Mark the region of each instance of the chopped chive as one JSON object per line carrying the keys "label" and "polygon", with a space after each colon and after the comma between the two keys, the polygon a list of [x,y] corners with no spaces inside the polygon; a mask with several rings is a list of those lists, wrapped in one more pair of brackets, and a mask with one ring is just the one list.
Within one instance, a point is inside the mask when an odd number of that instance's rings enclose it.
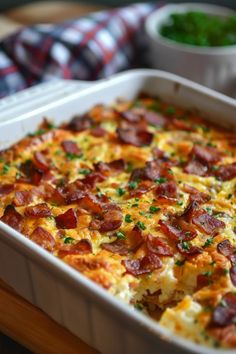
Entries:
{"label": "chopped chive", "polygon": [[175,113],[176,111],[174,107],[173,106],[169,106],[166,110],[166,113],[170,115],[176,114]]}
{"label": "chopped chive", "polygon": [[212,215],[212,209],[209,207],[205,207],[205,209],[208,213],[208,214]]}
{"label": "chopped chive", "polygon": [[166,179],[168,178],[162,177],[155,179],[155,183],[160,184],[164,183],[168,180]]}
{"label": "chopped chive", "polygon": [[4,175],[8,173],[10,169],[10,165],[8,164],[4,164],[1,173],[0,171],[0,175]]}
{"label": "chopped chive", "polygon": [[121,231],[117,231],[116,234],[117,238],[120,239],[126,239],[126,235],[122,232]]}
{"label": "chopped chive", "polygon": [[122,188],[118,187],[116,190],[116,191],[118,195],[119,196],[123,196],[125,194],[125,190]]}
{"label": "chopped chive", "polygon": [[202,275],[209,277],[212,275],[212,271],[205,271],[207,272],[203,272]]}
{"label": "chopped chive", "polygon": [[213,237],[211,237],[207,239],[204,244],[203,247],[204,248],[208,247],[214,242]]}
{"label": "chopped chive", "polygon": [[65,245],[66,244],[70,244],[74,242],[76,240],[74,238],[70,237],[65,237],[64,240]]}
{"label": "chopped chive", "polygon": [[143,309],[143,305],[139,303],[135,304],[134,306],[137,310],[142,311]]}
{"label": "chopped chive", "polygon": [[79,173],[85,175],[91,174],[89,173],[92,172],[88,169],[79,169]]}
{"label": "chopped chive", "polygon": [[185,262],[185,260],[176,260],[175,265],[179,266],[183,266]]}
{"label": "chopped chive", "polygon": [[140,221],[139,220],[136,224],[141,230],[145,230],[146,228],[146,227],[144,223]]}
{"label": "chopped chive", "polygon": [[15,176],[16,180],[20,179],[22,175],[21,174],[19,171],[17,171]]}
{"label": "chopped chive", "polygon": [[219,166],[215,165],[213,167],[212,165],[212,170],[215,171],[217,171],[219,168]]}
{"label": "chopped chive", "polygon": [[131,162],[127,162],[126,172],[129,172],[127,173],[132,172],[133,168],[133,164]]}
{"label": "chopped chive", "polygon": [[190,247],[189,243],[184,241],[183,243],[182,241],[182,245],[183,249],[188,250],[190,249]]}
{"label": "chopped chive", "polygon": [[136,181],[132,181],[128,183],[129,188],[133,190],[137,188],[138,184],[138,182]]}
{"label": "chopped chive", "polygon": [[149,208],[149,212],[153,214],[154,214],[161,210],[161,208],[154,206],[150,206]]}
{"label": "chopped chive", "polygon": [[227,275],[229,272],[230,271],[226,268],[224,268],[223,271],[224,275]]}
{"label": "chopped chive", "polygon": [[46,132],[45,129],[40,129],[38,130],[33,133],[29,133],[28,135],[29,137],[33,137],[41,135],[45,133]]}
{"label": "chopped chive", "polygon": [[83,155],[84,154],[78,154],[70,153],[66,153],[66,155],[67,159],[72,160],[81,158]]}
{"label": "chopped chive", "polygon": [[126,214],[125,217],[125,222],[130,223],[133,221],[132,218],[130,214]]}

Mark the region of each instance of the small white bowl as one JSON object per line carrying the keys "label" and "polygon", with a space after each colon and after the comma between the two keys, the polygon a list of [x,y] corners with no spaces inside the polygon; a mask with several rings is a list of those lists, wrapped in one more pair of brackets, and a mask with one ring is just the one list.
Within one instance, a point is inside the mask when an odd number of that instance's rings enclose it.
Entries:
{"label": "small white bowl", "polygon": [[145,25],[145,29],[148,36],[149,46],[149,63],[154,68],[164,70],[182,76],[229,95],[236,96],[236,45],[220,47],[199,47],[175,42],[160,35],[160,28],[168,19],[172,13],[185,13],[191,11],[200,11],[212,15],[216,15],[225,18],[236,14],[234,11],[224,7],[207,4],[185,3],[174,5],[167,5],[152,13],[147,19]]}

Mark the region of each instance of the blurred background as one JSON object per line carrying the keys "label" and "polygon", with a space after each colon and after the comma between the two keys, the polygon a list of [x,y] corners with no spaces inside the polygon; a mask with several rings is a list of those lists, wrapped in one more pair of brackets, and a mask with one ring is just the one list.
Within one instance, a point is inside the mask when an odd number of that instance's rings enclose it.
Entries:
{"label": "blurred background", "polygon": [[[78,1],[73,1],[79,3],[83,3],[87,5],[90,4],[96,4],[108,6],[120,6],[126,4],[134,3],[136,1],[128,0],[100,0],[82,1],[76,0]],[[1,0],[0,5],[0,11],[4,11],[10,9],[10,8],[22,5],[29,3],[37,2],[38,1],[26,0]],[[236,1],[234,0],[208,0],[207,3],[212,3],[226,6],[234,8],[236,8]],[[182,0],[180,1],[176,0],[168,1],[168,2],[177,3],[191,2]],[[194,1],[190,1],[193,2],[204,2],[201,0],[196,0]],[[44,3],[49,2],[45,0]],[[64,2],[67,3],[67,1]]]}

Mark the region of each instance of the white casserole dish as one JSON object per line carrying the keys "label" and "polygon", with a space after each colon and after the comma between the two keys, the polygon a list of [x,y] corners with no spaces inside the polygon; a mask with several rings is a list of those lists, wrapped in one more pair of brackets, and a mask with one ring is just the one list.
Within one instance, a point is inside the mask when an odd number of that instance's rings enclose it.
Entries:
{"label": "white casserole dish", "polygon": [[[40,308],[59,323],[93,347],[105,354],[178,354],[191,353],[212,354],[216,352],[234,354],[235,350],[218,350],[203,347],[171,334],[156,322],[129,306],[120,302],[100,287],[83,276],[78,272],[0,221],[0,277],[31,303]],[[141,90],[176,104],[189,108],[199,109],[202,114],[219,123],[236,127],[235,113],[236,109],[236,101],[220,94],[169,73],[152,70],[133,70],[96,83],[86,88],[87,84],[82,84],[83,91],[80,84],[75,82],[61,82],[42,85],[0,101],[0,149],[6,148],[29,133],[36,130],[43,117],[51,118],[57,125],[69,119],[75,114],[82,113],[97,103],[110,103],[118,97],[133,99]]]}

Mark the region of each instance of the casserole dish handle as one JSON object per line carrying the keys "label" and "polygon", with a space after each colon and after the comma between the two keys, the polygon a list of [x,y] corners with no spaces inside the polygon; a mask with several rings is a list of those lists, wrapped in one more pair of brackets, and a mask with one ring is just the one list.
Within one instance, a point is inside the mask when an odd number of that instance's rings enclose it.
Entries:
{"label": "casserole dish handle", "polygon": [[44,105],[60,99],[74,93],[87,88],[94,84],[91,82],[86,81],[64,80],[56,80],[48,82],[39,84],[35,86],[9,96],[0,100],[0,123],[6,122],[16,118],[23,113],[25,114],[36,110]]}

